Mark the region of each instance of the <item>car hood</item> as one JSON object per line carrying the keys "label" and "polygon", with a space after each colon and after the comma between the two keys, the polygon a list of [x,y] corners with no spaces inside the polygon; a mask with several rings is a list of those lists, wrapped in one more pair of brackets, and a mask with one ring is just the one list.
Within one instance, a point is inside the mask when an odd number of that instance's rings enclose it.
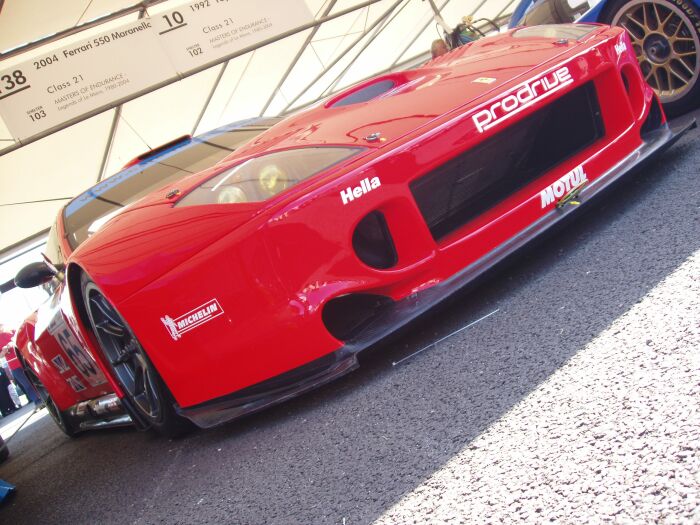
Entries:
{"label": "car hood", "polygon": [[[430,122],[484,101],[494,93],[511,87],[532,71],[564,54],[572,54],[599,29],[592,25],[518,29],[459,48],[414,70],[380,76],[355,86],[280,122],[208,170],[191,175],[151,193],[114,216],[76,250],[70,259],[81,266],[116,299],[126,298],[174,267],[195,256],[206,247],[226,236],[265,209],[295,198],[313,186],[323,184],[330,178],[341,176],[363,162],[363,158],[390,147],[393,142],[424,127],[430,129]],[[272,199],[261,203],[177,206],[176,200],[214,175],[251,157],[279,150],[333,144],[366,147],[364,152],[322,174],[303,182]],[[369,100],[351,103],[353,94],[383,81],[391,81],[391,88]],[[381,140],[375,142],[367,139],[371,133],[381,133]]]}
{"label": "car hood", "polygon": [[[474,103],[547,63],[581,46],[601,28],[592,24],[582,25],[555,25],[538,28],[520,28],[498,36],[482,39],[456,49],[415,69],[382,75],[360,83],[286,119],[228,157],[227,161],[243,156],[259,154],[269,150],[324,144],[371,145],[365,138],[380,131],[383,142],[375,145],[383,146],[446,114]],[[373,86],[378,94],[366,101],[353,103],[353,97],[364,90],[370,93]]]}
{"label": "car hood", "polygon": [[[422,128],[429,127],[431,122],[479,103],[510,86],[564,54],[573,54],[605,26],[591,24],[564,24],[511,30],[505,34],[479,40],[458,48],[415,69],[377,76],[351,87],[325,100],[286,118],[221,160],[211,168],[188,176],[169,186],[159,189],[124,211],[132,211],[138,208],[163,203],[167,194],[174,191],[183,196],[209,178],[252,157],[287,149],[332,145],[359,146],[369,149],[385,148],[401,138]],[[386,85],[366,101],[353,102],[358,93]],[[379,140],[371,140],[370,135],[377,135]]]}

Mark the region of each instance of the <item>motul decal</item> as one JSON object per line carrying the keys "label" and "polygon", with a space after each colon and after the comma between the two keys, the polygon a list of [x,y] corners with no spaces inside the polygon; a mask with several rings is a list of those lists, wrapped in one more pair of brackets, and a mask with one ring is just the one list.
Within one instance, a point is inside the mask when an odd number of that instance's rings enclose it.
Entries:
{"label": "motul decal", "polygon": [[564,195],[588,182],[587,174],[585,173],[583,164],[575,168],[566,174],[549,186],[540,192],[541,203],[541,207],[544,208],[552,204],[558,199],[564,196]]}
{"label": "motul decal", "polygon": [[568,67],[562,67],[553,72],[524,82],[511,93],[502,97],[489,105],[487,109],[483,109],[471,117],[480,134],[499,124],[528,107],[573,83],[573,79]]}
{"label": "motul decal", "polygon": [[179,340],[183,334],[208,322],[224,313],[217,299],[213,299],[205,303],[174,319],[167,315],[161,317],[161,321],[174,341]]}

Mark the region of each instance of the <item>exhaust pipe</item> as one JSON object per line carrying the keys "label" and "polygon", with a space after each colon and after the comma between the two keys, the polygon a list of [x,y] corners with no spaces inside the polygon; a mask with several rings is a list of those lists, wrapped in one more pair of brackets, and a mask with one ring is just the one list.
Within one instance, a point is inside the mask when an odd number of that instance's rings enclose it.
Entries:
{"label": "exhaust pipe", "polygon": [[91,400],[81,402],[70,408],[70,416],[80,419],[91,418],[104,418],[113,415],[123,415],[125,411],[119,398],[114,394],[110,394]]}

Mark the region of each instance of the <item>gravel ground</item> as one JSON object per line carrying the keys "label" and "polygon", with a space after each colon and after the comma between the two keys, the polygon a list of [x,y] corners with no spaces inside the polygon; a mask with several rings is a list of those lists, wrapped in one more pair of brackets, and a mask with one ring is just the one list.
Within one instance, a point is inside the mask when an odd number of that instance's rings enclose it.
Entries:
{"label": "gravel ground", "polygon": [[[700,522],[700,412],[699,405],[700,235],[700,131],[694,130],[655,162],[591,206],[586,213],[468,293],[459,295],[431,316],[361,357],[361,369],[319,390],[249,418],[173,441],[129,430],[91,432],[73,440],[64,437],[47,417],[36,419],[10,441],[11,459],[0,467],[0,477],[17,485],[17,498],[0,508],[0,522],[16,525],[42,523],[175,523],[326,524],[483,522]],[[498,308],[497,313],[467,329],[455,332]],[[412,354],[449,335],[444,341]]]}
{"label": "gravel ground", "polygon": [[[595,338],[561,368],[378,520],[380,524],[404,523],[541,522],[700,523],[700,322],[698,304],[700,293],[700,251]],[[562,327],[562,337],[573,327]]]}

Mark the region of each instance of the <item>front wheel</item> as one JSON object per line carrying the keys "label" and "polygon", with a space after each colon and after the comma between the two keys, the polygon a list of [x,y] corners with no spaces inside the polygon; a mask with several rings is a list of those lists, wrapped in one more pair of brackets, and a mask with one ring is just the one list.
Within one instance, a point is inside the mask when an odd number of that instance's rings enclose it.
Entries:
{"label": "front wheel", "polygon": [[700,10],[690,2],[676,2],[669,0],[618,0],[609,2],[601,16],[602,22],[620,26],[626,29],[632,42],[644,78],[656,92],[669,116],[675,116],[691,110],[700,103]]}
{"label": "front wheel", "polygon": [[167,437],[175,437],[183,434],[192,428],[192,423],[175,413],[173,397],[131,329],[116,309],[87,275],[83,274],[81,282],[84,303],[88,316],[90,326],[107,363],[131,405],[148,425],[159,433]]}

